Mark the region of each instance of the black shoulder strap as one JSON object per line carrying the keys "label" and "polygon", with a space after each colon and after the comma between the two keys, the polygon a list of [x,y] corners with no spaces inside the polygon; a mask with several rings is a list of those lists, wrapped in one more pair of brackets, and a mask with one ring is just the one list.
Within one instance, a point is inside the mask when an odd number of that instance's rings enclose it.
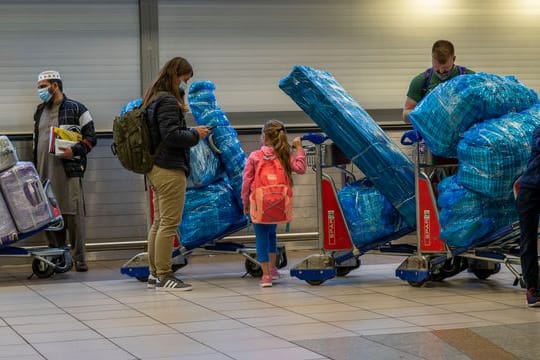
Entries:
{"label": "black shoulder strap", "polygon": [[466,74],[467,68],[463,66],[456,65],[456,66],[458,70],[458,74],[461,75],[462,75]]}
{"label": "black shoulder strap", "polygon": [[424,80],[423,85],[421,90],[422,96],[422,98],[427,94],[429,86],[433,73],[433,68],[429,68],[425,70],[424,75]]}

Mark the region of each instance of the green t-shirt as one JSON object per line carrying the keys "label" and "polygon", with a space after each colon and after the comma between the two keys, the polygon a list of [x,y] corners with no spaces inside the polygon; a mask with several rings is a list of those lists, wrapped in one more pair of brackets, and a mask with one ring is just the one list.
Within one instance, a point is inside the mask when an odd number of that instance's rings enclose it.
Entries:
{"label": "green t-shirt", "polygon": [[[422,90],[424,85],[425,77],[425,71],[424,71],[413,78],[411,82],[406,96],[417,102],[419,102],[425,95]],[[428,86],[426,94],[433,90],[435,87],[441,83],[457,76],[459,76],[459,71],[457,66],[454,66],[454,69],[452,73],[448,78],[443,81],[439,79],[439,78],[436,74],[432,73],[429,85]],[[465,74],[474,74],[474,71],[465,68]]]}

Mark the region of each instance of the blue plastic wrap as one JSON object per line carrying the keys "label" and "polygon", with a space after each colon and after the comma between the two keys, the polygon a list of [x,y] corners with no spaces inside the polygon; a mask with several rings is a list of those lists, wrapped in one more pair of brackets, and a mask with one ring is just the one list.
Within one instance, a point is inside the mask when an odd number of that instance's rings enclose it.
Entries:
{"label": "blue plastic wrap", "polygon": [[477,243],[481,243],[484,236],[496,230],[517,220],[517,214],[513,198],[510,195],[500,199],[491,199],[469,190],[458,184],[456,176],[450,176],[442,180],[438,187],[439,191],[438,204],[440,209],[439,216],[441,228],[441,238],[451,247],[469,248],[473,246]]}
{"label": "blue plastic wrap", "polygon": [[182,221],[179,227],[180,236],[182,245],[188,249],[192,249],[212,240],[220,237],[231,225],[242,221],[244,217],[242,210],[236,203],[233,198],[233,193],[230,185],[226,179],[222,179],[204,188],[191,189],[186,192],[185,202]]}
{"label": "blue plastic wrap", "polygon": [[457,153],[457,145],[464,132],[473,125],[483,120],[499,117],[512,111],[519,112],[529,108],[538,101],[538,96],[535,91],[525,86],[512,76],[504,77],[492,74],[482,73],[458,76],[439,85],[422,100],[408,116],[415,129],[419,131],[423,137],[427,147],[436,155],[450,157],[455,157]]}
{"label": "blue plastic wrap", "polygon": [[190,162],[191,172],[187,179],[187,189],[208,186],[222,176],[222,171],[218,156],[214,153],[205,140],[199,142],[196,146],[190,148]]}
{"label": "blue plastic wrap", "polygon": [[230,125],[228,118],[218,105],[214,94],[215,86],[211,81],[196,81],[191,85],[188,97],[189,104],[195,120],[197,124],[204,125],[217,126],[211,133],[212,140],[219,153],[219,157],[233,189],[234,197],[240,207],[242,207],[241,193],[242,181],[242,175],[246,160],[246,155],[239,140],[236,132]]}
{"label": "blue plastic wrap", "polygon": [[339,201],[353,241],[356,247],[361,249],[366,246],[382,238],[390,235],[400,230],[402,223],[400,215],[386,198],[368,181],[363,180],[355,182],[344,187],[338,194]]}
{"label": "blue plastic wrap", "polygon": [[296,102],[313,120],[340,148],[392,204],[399,212],[410,226],[416,227],[416,217],[414,173],[413,163],[392,141],[361,106],[353,99],[333,77],[330,73],[305,66],[295,66],[290,74],[279,82],[280,88]]}
{"label": "blue plastic wrap", "polygon": [[458,156],[459,162],[458,183],[487,197],[494,198],[507,198],[512,191],[513,183],[526,167],[531,154],[532,134],[536,127],[540,126],[540,119],[539,115],[540,105],[537,104],[529,110],[519,113],[510,113],[499,118],[487,120],[474,126],[466,132],[463,139],[458,143]]}
{"label": "blue plastic wrap", "polygon": [[125,114],[125,113],[141,106],[142,104],[142,98],[138,98],[127,103],[121,108],[119,115],[121,116]]}

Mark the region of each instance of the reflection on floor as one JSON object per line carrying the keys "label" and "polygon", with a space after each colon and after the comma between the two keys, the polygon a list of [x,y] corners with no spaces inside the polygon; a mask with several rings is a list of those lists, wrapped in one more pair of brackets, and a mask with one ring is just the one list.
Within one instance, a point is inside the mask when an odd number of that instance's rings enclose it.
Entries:
{"label": "reflection on floor", "polygon": [[[245,261],[237,255],[194,256],[190,265],[178,272],[195,287],[191,292],[163,293],[145,288],[146,284],[119,274],[121,261],[91,262],[89,273],[70,272],[47,279],[26,279],[30,266],[0,267],[0,359],[174,359],[201,360],[236,359],[468,359],[538,359],[540,350],[540,309],[527,309],[523,290],[512,286],[513,277],[505,270],[483,282],[471,274],[464,273],[443,282],[432,282],[421,288],[414,288],[396,278],[393,272],[402,258],[367,255],[362,258],[362,266],[345,277],[330,280],[317,287],[288,276],[288,269],[281,269],[282,279],[272,288],[259,289],[257,278],[243,277]],[[307,252],[289,252],[289,266],[296,264]]]}

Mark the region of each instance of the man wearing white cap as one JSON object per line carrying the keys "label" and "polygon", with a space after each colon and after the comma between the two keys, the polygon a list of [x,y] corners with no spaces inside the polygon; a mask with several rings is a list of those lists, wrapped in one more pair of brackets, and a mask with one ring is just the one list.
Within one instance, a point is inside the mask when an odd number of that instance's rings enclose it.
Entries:
{"label": "man wearing white cap", "polygon": [[[62,80],[58,72],[49,70],[38,74],[37,94],[41,101],[34,115],[34,145],[33,150],[34,162],[41,177],[49,179],[63,215],[65,223],[64,230],[56,232],[46,232],[50,246],[59,247],[66,246],[68,236],[72,250],[76,271],[87,271],[88,267],[85,260],[85,242],[84,225],[81,217],[83,208],[81,179],[86,169],[87,155],[97,143],[93,120],[87,108],[81,103],[67,97],[63,92]],[[58,127],[77,132],[82,135],[82,139],[73,145],[63,148],[60,155],[49,154],[49,138],[52,127]]]}

